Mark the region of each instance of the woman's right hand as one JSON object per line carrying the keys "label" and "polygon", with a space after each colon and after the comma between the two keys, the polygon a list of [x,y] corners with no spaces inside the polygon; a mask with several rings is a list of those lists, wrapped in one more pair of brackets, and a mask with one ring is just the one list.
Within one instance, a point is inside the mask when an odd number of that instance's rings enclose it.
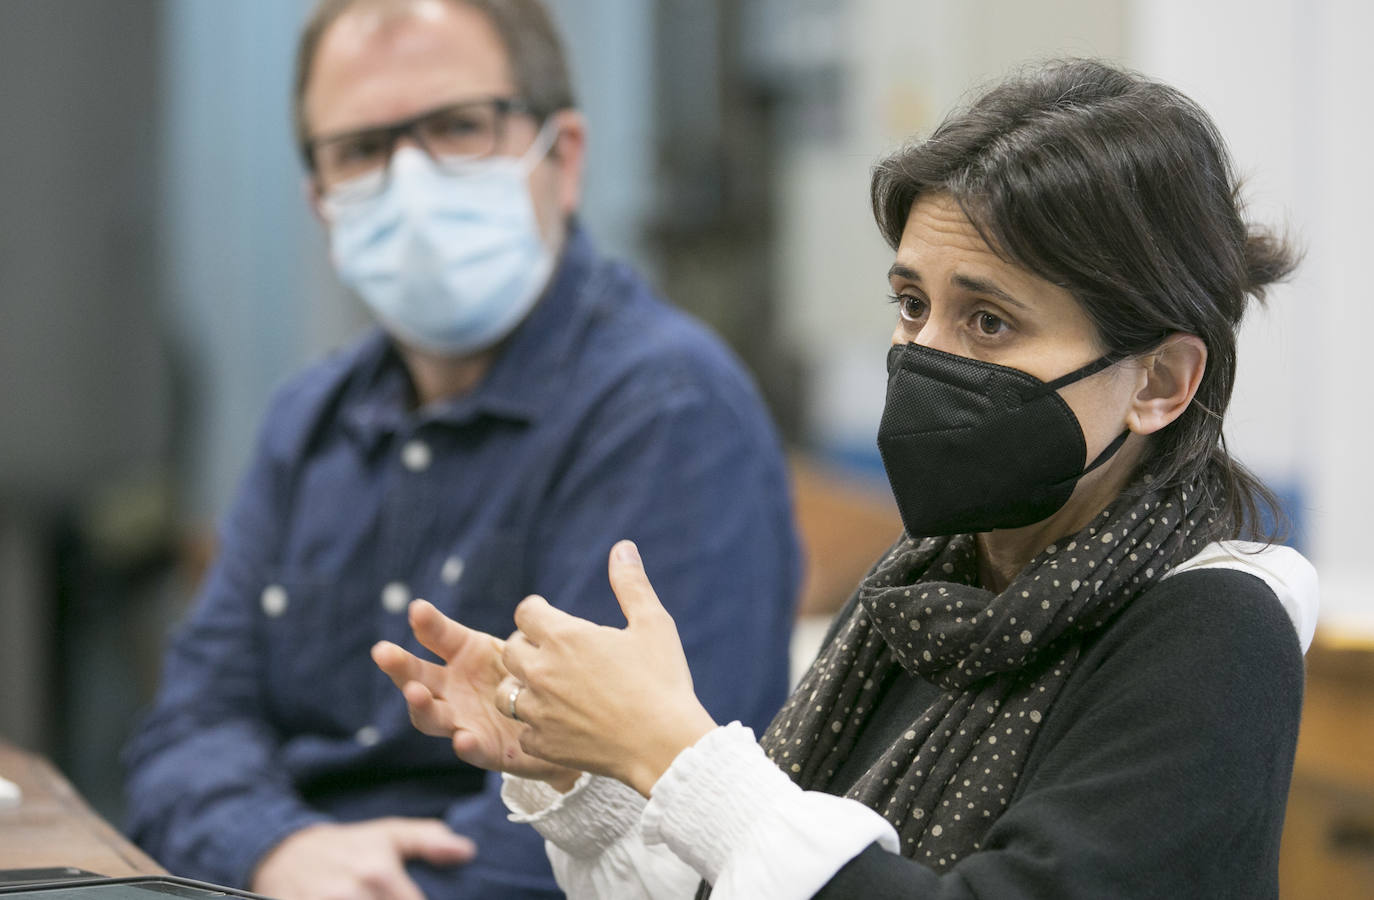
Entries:
{"label": "woman's right hand", "polygon": [[501,699],[496,696],[499,686],[508,674],[503,662],[504,642],[494,636],[468,628],[451,619],[425,600],[414,600],[408,610],[410,626],[420,643],[444,661],[440,664],[423,660],[393,642],[381,641],[370,650],[373,660],[403,693],[413,725],[425,734],[450,738],[455,754],[464,761],[484,769],[546,781],[561,791],[568,791],[581,773],[530,755],[521,750],[519,737],[525,726],[499,712]]}

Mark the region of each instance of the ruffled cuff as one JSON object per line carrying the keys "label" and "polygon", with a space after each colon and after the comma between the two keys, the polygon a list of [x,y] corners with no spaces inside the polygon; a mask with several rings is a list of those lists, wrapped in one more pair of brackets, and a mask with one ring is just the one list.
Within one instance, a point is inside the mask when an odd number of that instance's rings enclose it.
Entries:
{"label": "ruffled cuff", "polygon": [[514,822],[530,824],[548,841],[572,857],[587,859],[601,853],[636,826],[645,807],[645,799],[632,789],[614,779],[583,773],[569,792],[561,793],[544,782],[503,774],[502,799],[510,811],[509,819]]}
{"label": "ruffled cuff", "polygon": [[746,843],[748,835],[760,811],[777,805],[800,789],[764,755],[751,730],[737,721],[710,731],[694,745],[681,752],[651,790],[651,796],[642,816],[642,829],[646,844],[664,843],[708,881],[714,884],[733,852]]}
{"label": "ruffled cuff", "polygon": [[736,722],[710,732],[680,755],[654,786],[640,824],[646,845],[663,844],[715,886],[721,898],[768,897],[777,899],[811,897],[847,862],[874,842],[894,853],[898,847],[896,832],[881,816],[859,802],[822,793],[803,791],[769,760],[749,729]]}

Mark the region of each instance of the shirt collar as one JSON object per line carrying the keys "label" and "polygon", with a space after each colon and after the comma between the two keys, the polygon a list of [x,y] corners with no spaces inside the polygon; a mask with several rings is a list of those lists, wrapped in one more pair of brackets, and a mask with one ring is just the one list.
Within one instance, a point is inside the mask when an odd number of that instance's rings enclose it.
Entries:
{"label": "shirt collar", "polygon": [[427,421],[459,426],[484,415],[527,423],[537,420],[561,382],[558,377],[582,325],[591,314],[597,294],[591,279],[598,258],[593,243],[582,227],[574,222],[570,227],[557,269],[541,299],[505,341],[479,385],[470,393],[412,412],[414,390],[402,359],[388,337],[380,330],[360,348],[360,391],[341,410],[342,419],[353,434],[371,444],[388,433],[407,430]]}

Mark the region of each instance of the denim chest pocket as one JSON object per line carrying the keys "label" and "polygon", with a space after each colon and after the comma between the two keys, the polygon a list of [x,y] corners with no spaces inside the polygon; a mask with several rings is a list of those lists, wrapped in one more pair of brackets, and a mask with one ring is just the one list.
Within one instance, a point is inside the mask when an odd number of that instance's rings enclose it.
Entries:
{"label": "denim chest pocket", "polygon": [[314,573],[283,570],[272,573],[259,598],[259,632],[262,651],[261,688],[265,704],[281,727],[288,732],[349,733],[367,718],[375,677],[379,676],[368,651],[377,638],[378,592],[375,586],[355,583],[345,579],[326,579]]}

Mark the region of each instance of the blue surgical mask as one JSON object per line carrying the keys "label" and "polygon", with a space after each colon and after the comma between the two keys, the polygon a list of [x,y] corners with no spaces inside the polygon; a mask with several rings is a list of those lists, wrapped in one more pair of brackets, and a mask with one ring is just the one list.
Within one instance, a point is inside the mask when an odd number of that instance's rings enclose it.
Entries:
{"label": "blue surgical mask", "polygon": [[358,200],[358,185],[344,183],[325,196],[322,206],[330,228],[331,255],[341,281],[358,293],[387,331],[403,342],[428,351],[455,356],[477,353],[498,343],[521,322],[540,297],[554,267],[553,253],[540,234],[528,186],[528,174],[546,156],[558,132],[550,121],[540,131],[530,149],[522,157],[492,157],[440,168],[424,151],[410,146],[398,149],[390,160],[386,186],[380,192]]}

